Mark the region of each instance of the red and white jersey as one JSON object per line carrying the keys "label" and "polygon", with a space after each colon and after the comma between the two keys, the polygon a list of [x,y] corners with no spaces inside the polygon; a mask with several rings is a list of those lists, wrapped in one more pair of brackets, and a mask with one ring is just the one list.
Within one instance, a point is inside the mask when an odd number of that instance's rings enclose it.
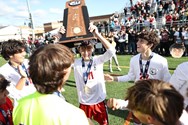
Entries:
{"label": "red and white jersey", "polygon": [[[168,82],[170,79],[171,75],[168,69],[168,66],[167,59],[155,53],[153,53],[153,57],[151,58],[147,74],[149,75],[148,78],[149,79],[157,79],[162,80]],[[128,74],[126,75],[120,76],[116,78],[118,78],[118,82],[120,82],[135,81],[140,80],[140,66],[139,62],[140,56],[142,54],[139,54],[135,55],[135,56],[131,58],[130,64],[130,68]],[[148,60],[142,60],[143,69],[145,69],[145,65],[147,61]]]}
{"label": "red and white jersey", "polygon": [[188,98],[187,94],[188,86],[188,76],[187,78],[188,72],[188,62],[184,62],[184,63],[179,64],[173,74],[170,80],[170,82],[177,90],[178,91],[183,95],[184,99],[185,108],[187,105],[188,107]]}
{"label": "red and white jersey", "polygon": [[[9,125],[13,125],[12,119],[12,115],[13,107],[11,100],[7,97],[6,99],[6,103],[1,105],[0,104],[0,109],[4,111],[2,112],[0,112],[0,125],[3,124],[8,124],[9,122]],[[6,114],[1,114],[4,113]]]}
{"label": "red and white jersey", "polygon": [[79,103],[87,105],[91,105],[96,104],[105,100],[106,96],[105,80],[104,79],[103,66],[104,62],[106,62],[112,57],[115,52],[115,50],[114,48],[110,48],[112,49],[108,49],[103,55],[93,57],[93,62],[91,67],[90,72],[88,76],[87,82],[85,85],[84,79],[84,75],[82,74],[86,73],[86,71],[88,67],[89,61],[84,61],[85,65],[85,67],[82,66],[82,59],[76,59],[74,63],[74,75],[76,83],[77,91],[78,95]]}

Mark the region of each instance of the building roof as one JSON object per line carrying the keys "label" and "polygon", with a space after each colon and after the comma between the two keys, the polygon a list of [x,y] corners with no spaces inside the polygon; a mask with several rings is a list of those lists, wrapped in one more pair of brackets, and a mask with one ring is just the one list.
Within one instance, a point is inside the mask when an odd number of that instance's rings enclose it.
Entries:
{"label": "building roof", "polygon": [[0,26],[0,29],[2,29],[6,27],[9,27],[7,26]]}
{"label": "building roof", "polygon": [[111,14],[103,15],[90,17],[90,20],[96,20],[100,19],[109,18],[115,14],[113,13]]}

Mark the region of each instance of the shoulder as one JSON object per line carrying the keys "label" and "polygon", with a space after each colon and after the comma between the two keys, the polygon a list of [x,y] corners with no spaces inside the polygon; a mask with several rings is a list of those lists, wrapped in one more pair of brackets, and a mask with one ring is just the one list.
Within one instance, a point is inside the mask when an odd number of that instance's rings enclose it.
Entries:
{"label": "shoulder", "polygon": [[74,105],[67,102],[66,103],[67,109],[70,111],[79,113],[83,113],[81,109],[75,106]]}
{"label": "shoulder", "polygon": [[188,62],[184,62],[180,64],[179,64],[176,69],[177,70],[181,70],[188,73],[188,69],[187,71],[188,67]]}
{"label": "shoulder", "polygon": [[141,54],[139,53],[132,57],[133,59],[136,58],[140,58]]}
{"label": "shoulder", "polygon": [[6,101],[6,103],[0,105],[0,109],[1,107],[3,109],[9,107],[7,108],[13,109],[13,106],[11,101],[7,96]]}
{"label": "shoulder", "polygon": [[74,61],[74,66],[76,66],[80,64],[81,64],[82,60],[82,58],[76,58]]}
{"label": "shoulder", "polygon": [[9,72],[13,73],[11,71],[12,67],[7,63],[5,64],[4,65],[0,67],[0,71],[3,76],[5,77],[11,73]]}
{"label": "shoulder", "polygon": [[13,105],[11,100],[7,97],[6,99],[6,103],[10,109],[13,109]]}
{"label": "shoulder", "polygon": [[156,53],[153,53],[153,58],[159,61],[159,62],[162,61],[166,61],[168,60],[164,57]]}
{"label": "shoulder", "polygon": [[178,65],[179,68],[185,68],[186,66],[186,70],[188,66],[188,62],[184,62]]}
{"label": "shoulder", "polygon": [[[36,92],[34,93],[29,95],[22,98],[18,101],[18,106],[24,110],[25,109],[26,109],[31,106],[31,102],[33,106],[34,105],[38,106],[37,105],[40,107],[41,106],[44,108],[53,107],[53,110],[62,110],[60,111],[65,110],[70,110],[71,108],[72,112],[74,110],[80,109],[76,107],[71,104],[68,103],[63,99],[56,95],[52,94],[42,94],[38,92]],[[61,108],[59,107],[64,107],[64,106],[67,108]]]}
{"label": "shoulder", "polygon": [[0,71],[4,70],[10,67],[11,66],[7,63],[5,64],[0,67]]}
{"label": "shoulder", "polygon": [[33,97],[38,98],[39,95],[35,93],[38,93],[36,92],[32,94],[31,94],[24,97],[19,100],[18,99],[18,104],[24,106],[22,107],[27,106],[24,104],[30,104],[33,98]]}
{"label": "shoulder", "polygon": [[134,60],[138,60],[139,59],[141,54],[140,53],[132,57],[131,58],[132,62]]}

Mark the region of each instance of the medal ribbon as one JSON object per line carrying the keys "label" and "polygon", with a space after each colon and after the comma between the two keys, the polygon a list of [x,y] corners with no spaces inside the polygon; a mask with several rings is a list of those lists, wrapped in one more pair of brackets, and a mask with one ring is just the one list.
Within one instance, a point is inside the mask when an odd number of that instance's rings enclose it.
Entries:
{"label": "medal ribbon", "polygon": [[8,116],[4,110],[0,108],[0,110],[2,114],[5,119],[6,123],[6,125],[10,125]]}
{"label": "medal ribbon", "polygon": [[[83,79],[85,84],[87,84],[88,77],[90,72],[93,61],[93,59],[91,58],[87,67],[87,69],[85,73],[83,73]],[[85,66],[85,63],[83,57],[82,59],[82,68],[86,67]]]}
{"label": "medal ribbon", "polygon": [[148,79],[149,75],[147,73],[149,68],[151,57],[152,59],[153,55],[152,53],[146,63],[145,70],[143,71],[142,59],[141,54],[139,59],[140,71],[140,79]]}
{"label": "medal ribbon", "polygon": [[55,95],[56,95],[65,100],[64,96],[60,93],[62,92],[56,91],[52,93]]}

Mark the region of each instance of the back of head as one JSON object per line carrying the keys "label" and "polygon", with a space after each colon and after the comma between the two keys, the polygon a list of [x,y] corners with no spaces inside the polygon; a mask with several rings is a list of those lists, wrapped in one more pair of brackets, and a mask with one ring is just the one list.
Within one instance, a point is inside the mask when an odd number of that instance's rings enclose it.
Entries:
{"label": "back of head", "polygon": [[181,94],[171,85],[162,81],[153,79],[154,80],[150,79],[151,80],[140,80],[135,83],[135,85],[128,89],[128,94],[127,92],[126,100],[129,100],[129,103],[127,107],[132,110],[139,111],[145,114],[147,114],[153,117],[162,123],[166,125],[175,125],[180,117],[182,113],[184,104],[183,102],[184,100]]}
{"label": "back of head", "polygon": [[1,92],[5,90],[6,90],[7,86],[9,86],[10,82],[6,80],[4,76],[0,74],[0,92]]}
{"label": "back of head", "polygon": [[154,50],[155,47],[160,43],[160,39],[158,35],[156,34],[158,33],[146,31],[142,31],[139,35],[138,38],[144,39],[148,41],[148,44],[153,44],[152,48],[150,49]]}
{"label": "back of head", "polygon": [[1,54],[2,56],[5,60],[9,60],[10,56],[15,54],[18,53],[22,52],[23,50],[24,48],[25,50],[25,44],[22,42],[18,40],[12,39],[9,40],[4,42],[3,41],[2,48]]}
{"label": "back of head", "polygon": [[58,87],[63,85],[65,81],[64,77],[68,73],[64,71],[69,68],[74,61],[74,58],[73,54],[70,49],[63,45],[59,44],[49,44],[38,49],[30,56],[29,69],[30,76],[38,92],[47,94],[52,93],[57,90]]}

